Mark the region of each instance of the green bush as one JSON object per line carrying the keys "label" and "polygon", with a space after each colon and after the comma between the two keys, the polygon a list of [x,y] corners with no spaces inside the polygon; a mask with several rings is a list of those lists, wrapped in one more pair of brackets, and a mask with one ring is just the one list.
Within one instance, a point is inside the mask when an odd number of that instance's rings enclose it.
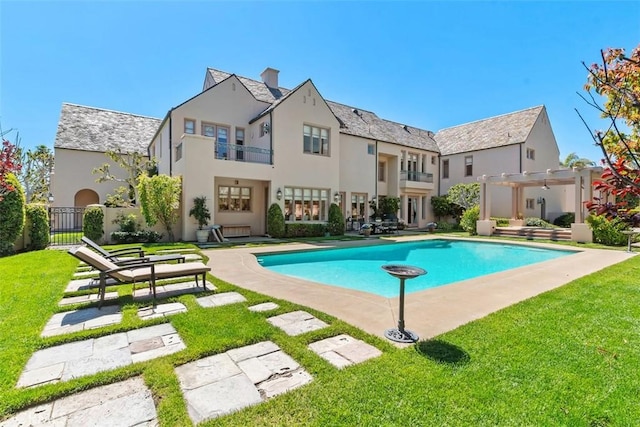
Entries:
{"label": "green bush", "polygon": [[586,220],[592,230],[593,234],[594,242],[610,246],[621,246],[627,244],[627,236],[620,232],[628,228],[627,224],[618,218],[616,218],[609,220],[602,215],[589,215]]}
{"label": "green bush", "polygon": [[336,203],[332,203],[329,209],[328,217],[327,230],[332,236],[339,236],[344,234],[345,228],[345,221],[344,217],[340,208]]}
{"label": "green bush", "polygon": [[111,240],[119,244],[140,243],[153,243],[158,242],[162,238],[161,234],[151,230],[138,230],[140,231],[130,232],[120,231],[112,232],[110,236]]}
{"label": "green bush", "polygon": [[121,212],[117,216],[111,223],[118,225],[121,232],[135,233],[140,229],[140,225],[135,214],[131,214],[125,215]]}
{"label": "green bush", "polygon": [[496,226],[499,227],[505,227],[509,226],[510,222],[510,220],[509,218],[501,217],[492,217],[489,219],[497,221],[496,222]]}
{"label": "green bush", "polygon": [[0,203],[0,256],[10,255],[14,253],[14,242],[20,237],[24,227],[25,219],[25,196],[21,185],[14,174],[8,174],[6,178],[6,182],[15,189],[5,194],[3,199]]}
{"label": "green bush", "polygon": [[34,204],[36,203],[26,205],[26,223],[29,231],[30,243],[27,249],[30,250],[39,250],[44,249],[49,245],[50,241],[49,218],[46,206],[42,204]]}
{"label": "green bush", "polygon": [[285,226],[285,237],[291,238],[304,237],[319,237],[323,236],[327,230],[326,224],[316,223],[287,223]]}
{"label": "green bush", "polygon": [[434,214],[438,220],[444,217],[451,216],[455,216],[459,209],[449,201],[447,195],[443,196],[435,196],[431,197],[431,204]]}
{"label": "green bush", "polygon": [[479,215],[480,209],[477,205],[470,208],[465,211],[462,216],[460,222],[460,226],[471,235],[477,235],[477,222],[479,219]]}
{"label": "green bush", "polygon": [[526,217],[524,224],[525,226],[536,227],[551,228],[555,228],[554,226],[546,221],[536,217],[528,217],[527,219]]}
{"label": "green bush", "polygon": [[553,222],[554,225],[565,228],[570,228],[572,223],[575,223],[575,214],[571,212],[562,215],[556,218]]}
{"label": "green bush", "polygon": [[270,236],[275,238],[279,238],[284,237],[285,233],[285,222],[283,213],[278,203],[273,203],[269,208],[268,212],[267,223],[267,231]]}
{"label": "green bush", "polygon": [[86,209],[84,213],[83,220],[83,234],[88,238],[94,241],[99,242],[102,238],[104,234],[104,214],[102,208],[97,206],[93,206]]}
{"label": "green bush", "polygon": [[456,227],[456,225],[443,221],[441,221],[437,223],[437,229],[444,232],[448,232],[453,231]]}

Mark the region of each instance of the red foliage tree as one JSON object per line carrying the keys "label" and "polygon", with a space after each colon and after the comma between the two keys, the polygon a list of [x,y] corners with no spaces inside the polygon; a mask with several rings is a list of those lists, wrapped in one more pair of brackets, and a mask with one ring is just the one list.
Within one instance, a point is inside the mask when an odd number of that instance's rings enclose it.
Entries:
{"label": "red foliage tree", "polygon": [[0,200],[4,199],[4,195],[14,190],[13,186],[9,184],[6,180],[7,175],[11,173],[16,173],[20,171],[21,167],[19,161],[19,157],[17,147],[8,141],[3,139],[0,154]]}
{"label": "red foliage tree", "polygon": [[[605,169],[600,180],[594,181],[593,186],[602,193],[613,196],[613,202],[598,198],[585,203],[588,209],[597,214],[603,214],[610,218],[620,218],[631,225],[636,226],[640,224],[640,211],[637,204],[640,199],[640,44],[627,56],[624,49],[608,49],[601,52],[602,64],[594,64],[588,67],[588,81],[584,86],[590,98],[582,97],[588,104],[600,111],[602,117],[608,121],[606,130],[590,131],[596,144],[601,150],[604,157],[603,161]],[[601,106],[592,92],[604,99]]]}

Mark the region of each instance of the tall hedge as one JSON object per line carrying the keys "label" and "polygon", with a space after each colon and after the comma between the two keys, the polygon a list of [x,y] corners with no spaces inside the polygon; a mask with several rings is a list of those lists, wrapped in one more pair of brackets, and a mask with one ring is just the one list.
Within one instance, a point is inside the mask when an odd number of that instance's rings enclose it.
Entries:
{"label": "tall hedge", "polygon": [[86,209],[83,218],[83,234],[88,238],[94,241],[99,242],[102,238],[104,234],[104,214],[102,209],[98,206],[94,206]]}
{"label": "tall hedge", "polygon": [[14,253],[14,243],[22,233],[25,221],[25,197],[23,188],[14,174],[8,174],[6,178],[6,182],[15,189],[6,194],[0,204],[0,256],[6,256]]}
{"label": "tall hedge", "polygon": [[329,209],[327,227],[328,231],[332,236],[336,236],[343,235],[345,230],[345,222],[344,217],[340,208],[336,203],[332,203]]}
{"label": "tall hedge", "polygon": [[27,249],[30,250],[40,250],[44,249],[49,245],[50,241],[49,218],[47,209],[45,205],[35,203],[26,205],[26,223],[29,231],[30,243]]}
{"label": "tall hedge", "polygon": [[267,223],[267,231],[270,236],[275,238],[279,238],[284,237],[285,233],[285,222],[283,213],[280,207],[277,203],[273,203],[269,208],[268,212]]}

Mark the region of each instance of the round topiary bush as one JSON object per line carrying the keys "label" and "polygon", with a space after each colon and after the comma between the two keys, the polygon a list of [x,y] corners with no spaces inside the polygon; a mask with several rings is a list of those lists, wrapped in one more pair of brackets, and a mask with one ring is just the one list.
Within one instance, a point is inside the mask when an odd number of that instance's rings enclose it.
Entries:
{"label": "round topiary bush", "polygon": [[330,235],[335,236],[343,235],[345,230],[345,221],[342,212],[340,208],[336,203],[332,203],[329,209],[328,218],[327,229]]}
{"label": "round topiary bush", "polygon": [[276,238],[280,238],[284,236],[285,232],[285,222],[283,213],[280,207],[277,203],[273,203],[269,208],[268,212],[267,225],[267,231],[270,236]]}
{"label": "round topiary bush", "polygon": [[14,174],[7,174],[6,181],[14,190],[7,193],[0,202],[0,256],[10,255],[14,253],[14,243],[22,233],[25,221],[25,196],[21,185]]}
{"label": "round topiary bush", "polygon": [[46,206],[42,204],[34,204],[36,203],[26,205],[26,223],[29,231],[30,243],[27,249],[30,250],[40,250],[44,249],[49,245],[50,241],[49,218]]}
{"label": "round topiary bush", "polygon": [[94,206],[86,209],[83,218],[83,234],[88,238],[98,243],[102,238],[104,234],[104,214],[102,209],[98,206]]}
{"label": "round topiary bush", "polygon": [[479,206],[475,206],[470,208],[465,211],[462,216],[460,222],[460,226],[471,235],[477,235],[477,222],[479,219]]}

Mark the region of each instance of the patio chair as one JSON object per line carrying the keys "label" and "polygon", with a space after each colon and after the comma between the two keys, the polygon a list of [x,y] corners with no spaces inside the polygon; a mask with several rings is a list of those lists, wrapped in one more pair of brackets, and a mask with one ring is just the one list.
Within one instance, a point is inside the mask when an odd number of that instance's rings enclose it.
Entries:
{"label": "patio chair", "polygon": [[136,259],[130,255],[136,256],[139,258],[146,257],[151,263],[176,261],[180,263],[185,263],[185,256],[180,254],[156,255],[145,256],[144,250],[140,247],[130,247],[107,251],[95,242],[84,235],[81,239],[84,244],[90,247],[105,258],[106,258],[116,264],[121,265]]}
{"label": "patio chair", "polygon": [[150,262],[148,258],[139,258],[138,262],[118,266],[110,260],[84,246],[79,246],[69,250],[68,253],[86,263],[99,272],[99,309],[104,301],[107,279],[111,278],[121,284],[131,284],[135,287],[136,283],[148,281],[155,301],[156,295],[156,279],[162,279],[175,278],[194,275],[198,287],[198,278],[201,274],[203,287],[206,288],[206,273],[212,269],[201,262],[196,262],[172,264],[154,263]]}

